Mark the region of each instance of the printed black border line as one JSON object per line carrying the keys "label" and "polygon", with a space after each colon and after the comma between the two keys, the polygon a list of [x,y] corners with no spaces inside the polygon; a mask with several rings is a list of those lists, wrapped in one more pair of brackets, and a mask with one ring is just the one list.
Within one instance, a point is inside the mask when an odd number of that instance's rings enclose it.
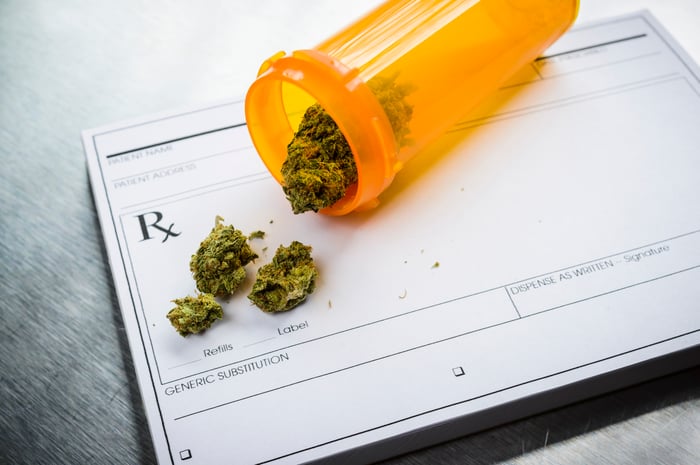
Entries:
{"label": "printed black border line", "polygon": [[[521,387],[528,384],[538,382],[570,372],[628,355],[637,351],[648,349],[654,346],[667,343],[700,332],[700,328],[685,333],[654,342],[649,344],[625,351],[563,370],[489,392],[421,412],[383,424],[315,445],[263,461],[256,463],[261,464],[270,463],[285,458],[342,441],[406,421],[477,400],[496,394]],[[611,373],[614,371],[606,371],[602,373]]]}
{"label": "printed black border line", "polygon": [[[256,354],[251,356],[179,377],[165,382],[159,377],[162,386],[217,370],[257,359],[269,355],[310,343],[325,339],[373,325],[382,323],[395,319],[474,297],[484,294],[504,289],[509,296],[508,287],[525,281],[598,262],[659,244],[668,243],[687,236],[700,233],[700,229],[650,243],[639,247],[632,248],[602,257],[537,275],[517,281],[445,300],[397,314],[336,331]],[[514,302],[513,305],[518,318],[508,320],[504,323],[536,315],[615,292],[687,271],[700,267],[699,264],[694,266],[661,275],[588,297],[554,307],[548,308],[522,316]],[[452,336],[448,338],[458,337],[475,332],[481,329],[487,329],[501,324],[499,323]],[[145,320],[145,310],[142,306],[142,310]],[[432,341],[441,342],[447,339]]]}
{"label": "printed black border line", "polygon": [[[367,360],[295,381],[290,383],[254,393],[240,398],[234,399],[182,415],[172,419],[175,421],[190,417],[246,400],[308,382],[330,376],[362,366],[367,365],[418,350],[468,336],[491,329],[538,316],[559,309],[575,305],[619,292],[627,290],[700,268],[700,264],[681,270],[677,271],[595,295],[564,304],[552,307],[520,317],[507,320],[470,330],[464,332],[403,349]],[[277,353],[288,349],[284,348],[269,353]],[[302,345],[301,342],[290,347]],[[699,327],[692,332],[700,331]]]}
{"label": "printed black border line", "polygon": [[507,287],[508,285],[504,286],[503,287],[503,288],[506,293],[513,308],[517,314],[519,319],[523,317],[519,310],[513,299],[513,298]]}
{"label": "printed black border line", "polygon": [[[123,249],[118,232],[114,210],[107,186],[107,182],[96,138],[105,134],[118,132],[134,128],[158,123],[167,120],[185,117],[198,113],[207,112],[219,107],[240,105],[240,102],[230,102],[223,104],[199,109],[182,114],[170,115],[161,118],[157,118],[137,124],[91,135],[93,147],[101,180],[105,201],[107,205],[114,235],[109,242],[115,241],[119,252],[119,260],[122,266],[135,321],[137,327],[143,353],[143,361],[146,365],[160,422],[161,429],[172,464],[175,464],[173,452],[165,423],[162,407],[153,377],[153,371],[147,350],[147,346],[141,326],[132,287],[127,268]],[[136,348],[132,348],[133,353],[138,353]],[[115,289],[119,296],[121,290]],[[120,311],[126,313],[125,309],[120,308]],[[129,334],[127,340],[131,346]],[[103,228],[106,226],[100,221]],[[135,362],[137,367],[139,362]]]}
{"label": "printed black border line", "polygon": [[649,35],[646,33],[641,33],[636,35],[612,40],[601,43],[596,44],[560,52],[555,53],[538,57],[534,60],[535,62],[542,61],[561,56],[576,53],[583,51],[606,46],[612,45],[642,38],[645,38]]}
{"label": "printed black border line", "polygon": [[160,146],[178,142],[223,131],[237,128],[246,125],[244,122],[232,125],[218,128],[172,139],[124,151],[108,155],[103,158],[108,159],[118,157],[127,154]]}

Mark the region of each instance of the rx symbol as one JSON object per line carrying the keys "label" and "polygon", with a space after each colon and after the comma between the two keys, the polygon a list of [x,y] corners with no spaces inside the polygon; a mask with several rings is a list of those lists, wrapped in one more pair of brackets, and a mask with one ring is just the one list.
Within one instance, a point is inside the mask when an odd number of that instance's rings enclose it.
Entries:
{"label": "rx symbol", "polygon": [[[153,211],[135,216],[138,218],[143,239],[141,241],[149,240],[153,238],[150,233],[150,227],[164,234],[161,243],[164,243],[170,236],[177,237],[182,233],[173,231],[174,223],[171,223],[167,228],[161,225],[160,223],[163,218],[163,214],[157,211]],[[148,221],[155,217],[150,223]]]}

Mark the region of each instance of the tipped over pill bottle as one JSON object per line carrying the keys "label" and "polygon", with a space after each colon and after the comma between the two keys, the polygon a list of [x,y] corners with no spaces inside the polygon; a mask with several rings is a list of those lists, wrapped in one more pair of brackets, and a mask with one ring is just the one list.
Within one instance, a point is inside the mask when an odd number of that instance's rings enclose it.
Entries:
{"label": "tipped over pill bottle", "polygon": [[[278,53],[264,62],[246,97],[246,121],[254,146],[274,178],[282,185],[281,167],[287,156],[287,148],[307,108],[317,102],[332,117],[350,146],[357,169],[357,180],[336,203],[320,212],[332,215],[341,215],[375,206],[379,195],[387,188],[406,162],[445,132],[519,70],[537,57],[566,31],[575,20],[578,9],[578,0],[469,0],[463,1],[400,0],[387,2],[312,49]],[[372,82],[392,82],[406,91],[403,98],[412,112],[400,125],[390,120],[391,112],[386,101],[381,103],[373,91]]]}

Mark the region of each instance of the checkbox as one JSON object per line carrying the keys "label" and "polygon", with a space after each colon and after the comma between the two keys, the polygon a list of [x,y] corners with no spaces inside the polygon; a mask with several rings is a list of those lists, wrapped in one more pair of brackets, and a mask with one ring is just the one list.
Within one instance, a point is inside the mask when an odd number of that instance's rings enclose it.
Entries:
{"label": "checkbox", "polygon": [[186,449],[179,452],[180,458],[182,460],[188,460],[192,458],[192,455],[190,449]]}
{"label": "checkbox", "polygon": [[455,366],[452,370],[453,374],[457,377],[465,375],[465,373],[464,369],[460,366],[456,367]]}

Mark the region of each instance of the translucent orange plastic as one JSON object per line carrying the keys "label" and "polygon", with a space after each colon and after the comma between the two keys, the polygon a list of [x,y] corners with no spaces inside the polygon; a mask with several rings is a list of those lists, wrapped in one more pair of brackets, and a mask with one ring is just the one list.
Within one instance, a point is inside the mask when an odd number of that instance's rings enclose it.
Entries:
{"label": "translucent orange plastic", "polygon": [[[335,205],[320,211],[327,214],[340,215],[376,205],[378,196],[387,188],[405,163],[443,133],[520,69],[534,59],[564,33],[577,17],[578,0],[517,0],[417,1],[404,0],[387,2],[313,49],[296,51],[288,55],[281,51],[264,62],[246,97],[246,120],[255,147],[272,175],[282,184],[281,167],[287,155],[286,149],[307,107],[318,101],[337,123],[352,149],[358,169],[358,181]],[[413,89],[407,99],[414,109],[410,125],[409,144],[398,146],[386,115],[365,82],[377,76],[396,76],[397,83],[408,83]]]}

